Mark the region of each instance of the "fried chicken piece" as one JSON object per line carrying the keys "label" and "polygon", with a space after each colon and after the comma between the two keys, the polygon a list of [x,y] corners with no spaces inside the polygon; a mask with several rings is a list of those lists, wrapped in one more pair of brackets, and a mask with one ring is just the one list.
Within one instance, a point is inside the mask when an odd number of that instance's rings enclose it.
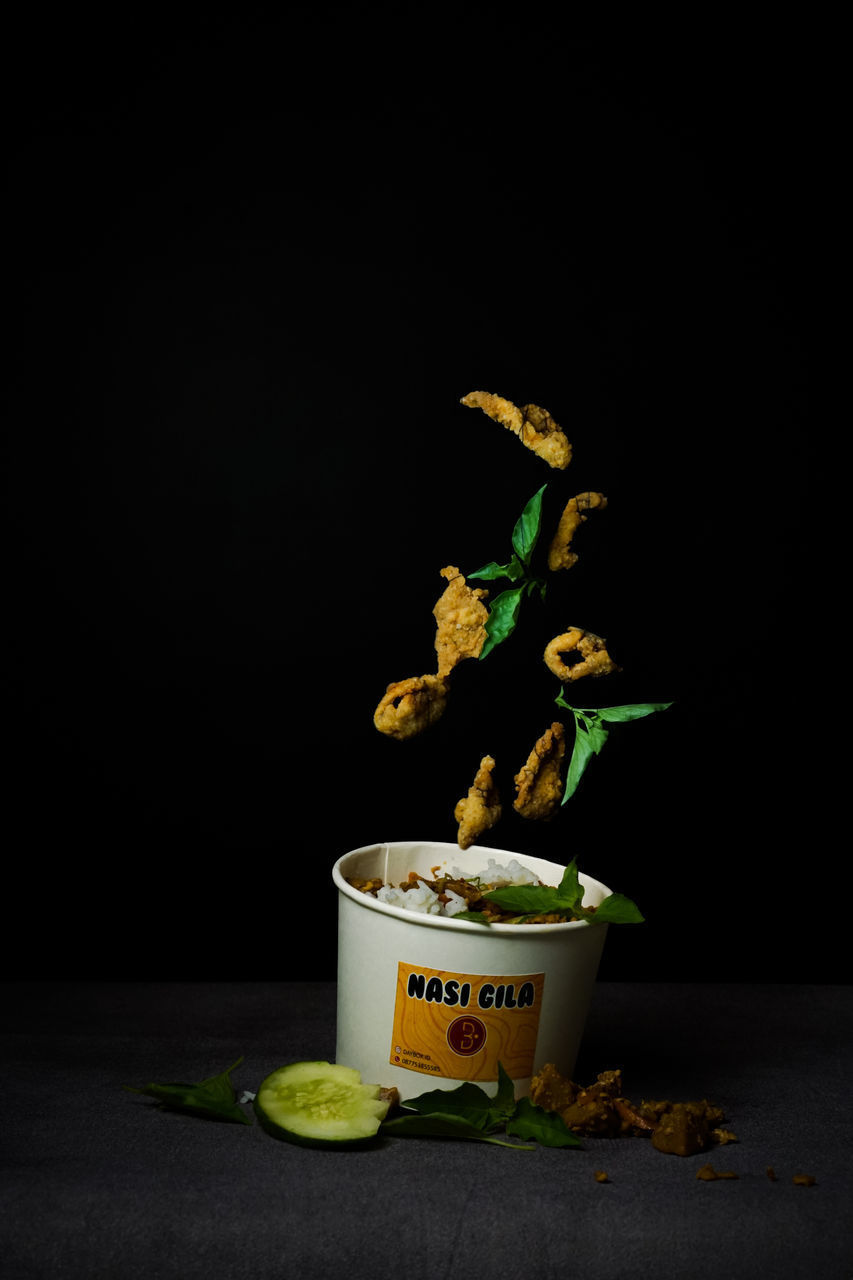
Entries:
{"label": "fried chicken piece", "polygon": [[438,675],[443,678],[463,659],[479,657],[486,638],[485,623],[490,615],[482,601],[488,597],[489,591],[483,588],[472,588],[466,584],[465,578],[455,566],[448,565],[439,572],[448,580],[448,585],[437,602],[433,612],[437,625],[435,647],[438,657]]}
{"label": "fried chicken piece", "polygon": [[374,724],[380,732],[396,739],[401,740],[413,737],[434,724],[445,711],[449,690],[448,683],[442,676],[427,674],[389,684],[374,713]]}
{"label": "fried chicken piece", "polygon": [[466,797],[459,800],[455,807],[454,816],[459,826],[457,841],[461,849],[466,849],[476,842],[480,835],[495,825],[501,817],[502,808],[497,787],[492,776],[495,765],[495,759],[488,755],[482,758],[473,783],[469,789]]}
{"label": "fried chicken piece", "polygon": [[570,549],[572,540],[576,531],[587,519],[586,512],[593,509],[604,509],[607,505],[607,498],[597,491],[586,491],[578,494],[569,500],[564,509],[548,551],[548,566],[550,570],[568,569],[578,561],[578,555]]}
{"label": "fried chicken piece", "polygon": [[564,725],[555,721],[537,741],[526,763],[515,777],[516,797],[513,807],[524,818],[539,820],[551,818],[560,806],[564,786],[561,775],[566,746]]}
{"label": "fried chicken piece", "polygon": [[462,398],[460,402],[468,407],[478,407],[491,418],[498,422],[519,437],[523,444],[546,462],[550,467],[563,470],[569,466],[572,454],[572,447],[566,436],[547,410],[533,404],[527,404],[519,408],[510,401],[492,393],[481,391],[473,391]]}
{"label": "fried chicken piece", "polygon": [[[607,652],[605,640],[595,634],[573,626],[567,632],[553,638],[546,647],[544,654],[544,662],[558,678],[571,682],[588,675],[601,676],[620,669]],[[567,655],[571,657],[570,663],[565,660]]]}

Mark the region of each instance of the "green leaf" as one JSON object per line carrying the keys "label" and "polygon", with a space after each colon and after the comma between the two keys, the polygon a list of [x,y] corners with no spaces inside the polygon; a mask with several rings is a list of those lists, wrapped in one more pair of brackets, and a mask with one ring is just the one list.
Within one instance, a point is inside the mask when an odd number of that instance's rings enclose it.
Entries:
{"label": "green leaf", "polygon": [[596,753],[594,745],[589,733],[581,729],[580,724],[577,724],[573,750],[567,771],[565,788],[562,802],[564,806],[575,792],[592,757]]}
{"label": "green leaf", "polygon": [[511,581],[519,581],[525,577],[525,568],[517,556],[513,555],[512,559],[504,565],[493,561],[486,565],[478,571],[467,574],[468,578],[473,578],[490,581],[502,578],[507,578]]}
{"label": "green leaf", "polygon": [[504,910],[530,915],[554,913],[565,914],[590,923],[640,923],[645,920],[634,902],[621,894],[609,894],[597,908],[583,906],[584,889],[580,882],[576,859],[572,859],[565,870],[559,886],[509,886],[487,892],[484,896]]}
{"label": "green leaf", "polygon": [[506,911],[529,915],[536,915],[556,910],[555,903],[556,890],[552,887],[537,885],[519,885],[505,887],[489,891],[483,896]]}
{"label": "green leaf", "polygon": [[398,1116],[391,1120],[383,1122],[379,1132],[395,1137],[435,1137],[479,1141],[517,1149],[530,1150],[534,1148],[501,1140],[461,1117],[452,1113],[433,1112],[429,1114],[415,1114]]}
{"label": "green leaf", "polygon": [[543,494],[548,485],[543,485],[539,490],[526,504],[513,530],[512,539],[513,548],[525,567],[529,569],[531,558],[539,537],[541,526]]}
{"label": "green leaf", "polygon": [[547,1111],[533,1103],[527,1098],[521,1098],[518,1103],[515,1115],[506,1126],[506,1132],[510,1135],[534,1140],[544,1146],[555,1147],[581,1147],[581,1140],[566,1126],[559,1113]]}
{"label": "green leaf", "polygon": [[487,926],[491,925],[489,919],[484,913],[465,910],[454,914],[452,918],[456,920],[465,920]]}
{"label": "green leaf", "polygon": [[576,708],[565,699],[563,686],[555,699],[557,705],[572,712],[575,720],[575,737],[572,755],[568,768],[562,804],[566,803],[575,792],[593,754],[600,754],[608,739],[609,731],[604,728],[604,722],[626,722],[644,717],[656,711],[668,708],[673,703],[640,703],[601,708]]}
{"label": "green leaf", "polygon": [[513,1081],[500,1062],[498,1062],[498,1087],[492,1102],[492,1108],[495,1115],[504,1120],[512,1114],[515,1108],[515,1089]]}
{"label": "green leaf", "polygon": [[480,654],[480,660],[484,659],[496,646],[504,641],[514,630],[516,626],[522,597],[524,591],[524,587],[515,587],[502,592],[492,601],[488,618],[485,624],[486,639]]}
{"label": "green leaf", "polygon": [[581,905],[583,898],[583,889],[580,883],[576,857],[573,858],[565,868],[560,884],[557,889],[557,893],[560,899],[572,905]]}
{"label": "green leaf", "polygon": [[671,706],[673,702],[664,702],[660,703],[642,703],[600,708],[595,713],[603,720],[611,722],[624,722],[645,717],[655,712],[666,709]]}
{"label": "green leaf", "polygon": [[252,1118],[237,1104],[236,1093],[230,1080],[230,1073],[243,1061],[242,1057],[223,1072],[194,1084],[180,1082],[170,1083],[150,1083],[142,1087],[122,1086],[128,1091],[152,1097],[158,1101],[163,1108],[183,1111],[209,1118],[252,1125]]}
{"label": "green leaf", "polygon": [[600,923],[644,923],[644,917],[636,904],[630,899],[619,893],[612,893],[601,902],[594,914],[594,919]]}

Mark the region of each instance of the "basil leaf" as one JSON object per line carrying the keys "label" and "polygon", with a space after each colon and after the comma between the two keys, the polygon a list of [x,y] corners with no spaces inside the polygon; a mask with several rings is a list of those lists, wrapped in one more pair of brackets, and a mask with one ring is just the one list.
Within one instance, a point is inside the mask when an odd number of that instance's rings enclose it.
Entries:
{"label": "basil leaf", "polygon": [[527,1098],[521,1098],[518,1103],[515,1116],[507,1123],[506,1132],[511,1135],[535,1140],[543,1146],[556,1147],[581,1147],[581,1141],[566,1125],[561,1116],[555,1112],[549,1112],[533,1103]]}
{"label": "basil leaf", "polygon": [[542,498],[547,485],[543,485],[540,489],[526,504],[514,528],[512,536],[512,547],[521,560],[524,566],[529,569],[530,561],[538,539],[541,527],[542,507]]}
{"label": "basil leaf", "polygon": [[573,752],[568,769],[562,804],[566,803],[575,792],[593,754],[600,754],[607,740],[609,731],[604,728],[604,722],[626,722],[644,717],[656,711],[668,708],[673,703],[640,703],[601,708],[576,708],[566,701],[562,686],[555,700],[557,705],[573,713],[576,728]]}
{"label": "basil leaf", "polygon": [[486,565],[478,571],[468,574],[468,578],[474,578],[482,580],[494,580],[505,577],[512,581],[517,581],[525,577],[525,568],[517,556],[513,555],[512,559],[504,565],[493,561]]}
{"label": "basil leaf", "polygon": [[380,1132],[395,1137],[429,1137],[474,1140],[517,1149],[532,1150],[531,1147],[505,1141],[497,1138],[459,1116],[451,1113],[435,1113],[403,1115],[382,1123]]}
{"label": "basil leaf", "polygon": [[612,893],[604,899],[593,914],[593,918],[600,923],[644,923],[644,917],[635,903],[630,899],[619,893]]}
{"label": "basil leaf", "polygon": [[624,722],[641,718],[660,710],[666,709],[671,706],[673,702],[665,702],[661,703],[647,703],[629,704],[618,706],[598,708],[596,714],[603,720],[613,722]]}
{"label": "basil leaf", "polygon": [[481,1129],[485,1128],[491,1120],[492,1100],[486,1092],[476,1085],[466,1081],[453,1090],[432,1090],[412,1099],[403,1099],[402,1106],[422,1114],[440,1113],[445,1115],[452,1114]]}
{"label": "basil leaf", "polygon": [[452,918],[456,920],[465,920],[487,926],[491,925],[489,919],[483,912],[467,911],[461,911],[454,914]]}
{"label": "basil leaf", "polygon": [[194,1084],[180,1082],[170,1083],[150,1083],[142,1087],[122,1086],[128,1091],[154,1097],[164,1108],[183,1111],[209,1118],[252,1125],[252,1118],[238,1106],[236,1099],[236,1093],[230,1080],[230,1073],[243,1061],[242,1057],[223,1072]]}
{"label": "basil leaf", "polygon": [[499,1120],[506,1120],[513,1112],[516,1106],[515,1097],[514,1082],[503,1067],[502,1063],[498,1061],[498,1086],[497,1091],[492,1101],[492,1110]]}
{"label": "basil leaf", "polygon": [[555,905],[556,890],[552,887],[537,885],[517,885],[491,890],[484,894],[485,898],[505,910],[527,915],[536,915],[559,909]]}
{"label": "basil leaf", "polygon": [[577,725],[574,746],[567,772],[565,788],[562,802],[563,806],[575,792],[587,767],[595,751],[590,735]]}
{"label": "basil leaf", "polygon": [[573,858],[566,868],[557,891],[559,899],[566,902],[571,908],[582,905],[583,895],[583,889],[580,883],[576,859]]}
{"label": "basil leaf", "polygon": [[480,654],[480,660],[484,659],[495,647],[506,639],[514,630],[516,626],[524,587],[513,587],[499,594],[492,602],[488,618],[484,624],[487,637]]}

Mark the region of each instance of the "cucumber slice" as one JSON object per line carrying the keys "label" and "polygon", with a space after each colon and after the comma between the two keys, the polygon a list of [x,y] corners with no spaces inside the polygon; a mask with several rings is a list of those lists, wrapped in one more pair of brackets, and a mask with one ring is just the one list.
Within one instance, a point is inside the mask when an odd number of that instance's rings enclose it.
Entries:
{"label": "cucumber slice", "polygon": [[340,1148],[364,1145],[376,1137],[380,1124],[387,1114],[389,1103],[380,1099],[380,1085],[362,1084],[360,1073],[353,1068],[321,1061],[292,1063],[273,1072],[262,1082],[254,1100],[254,1108],[262,1127],[275,1137],[302,1145]]}

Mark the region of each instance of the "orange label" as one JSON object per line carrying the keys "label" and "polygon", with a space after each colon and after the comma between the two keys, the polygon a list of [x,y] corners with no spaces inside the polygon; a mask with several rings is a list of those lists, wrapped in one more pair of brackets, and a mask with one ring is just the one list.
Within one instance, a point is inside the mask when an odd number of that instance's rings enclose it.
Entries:
{"label": "orange label", "polygon": [[460,974],[399,962],[390,1064],[426,1074],[454,1079],[497,1081],[499,1062],[513,1080],[532,1076],[545,974],[503,976]]}

